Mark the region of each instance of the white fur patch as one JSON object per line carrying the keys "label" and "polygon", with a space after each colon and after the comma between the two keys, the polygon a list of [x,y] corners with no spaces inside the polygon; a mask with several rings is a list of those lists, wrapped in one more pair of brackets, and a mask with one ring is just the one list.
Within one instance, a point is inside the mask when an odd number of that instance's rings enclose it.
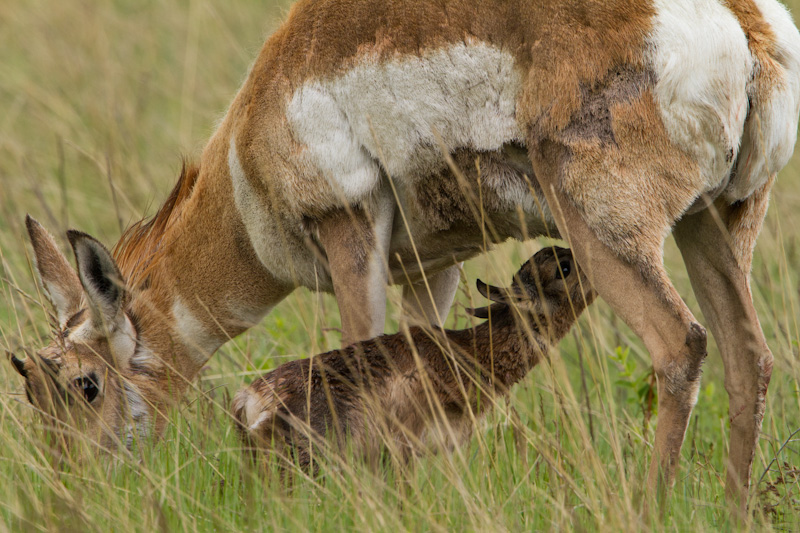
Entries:
{"label": "white fur patch", "polygon": [[[134,327],[127,315],[121,314],[121,320],[110,329],[108,340],[109,346],[116,361],[120,367],[126,366],[134,355],[137,347],[136,341],[137,335]],[[70,342],[90,345],[93,342],[104,337],[106,333],[105,328],[101,328],[94,324],[91,318],[84,321],[70,332],[69,336]]]}
{"label": "white fur patch", "polygon": [[394,217],[394,201],[391,191],[384,187],[376,199],[374,223],[375,245],[369,258],[368,273],[365,281],[369,288],[370,315],[374,320],[372,327],[371,335],[376,336],[382,334],[384,330],[386,303],[386,289],[388,282],[387,264]]}
{"label": "white fur patch", "polygon": [[50,282],[45,279],[40,277],[42,283],[48,298],[56,310],[59,326],[63,328],[75,310],[74,307],[75,303],[69,298],[65,292],[61,290],[59,284]]}
{"label": "white fur patch", "polygon": [[[438,174],[447,167],[440,142],[450,151],[465,150],[501,153],[511,143],[522,147],[523,134],[516,118],[516,102],[523,80],[512,53],[481,42],[464,42],[447,47],[388,60],[368,55],[338,77],[306,81],[289,99],[286,110],[288,126],[301,149],[284,154],[293,169],[307,173],[300,181],[317,184],[350,205],[372,203],[386,184],[381,168],[394,180],[400,206],[416,206],[416,181]],[[314,233],[304,230],[303,221],[289,222],[296,213],[287,213],[281,204],[271,205],[258,180],[280,180],[275,194],[302,195],[305,189],[292,186],[293,180],[270,175],[247,176],[238,152],[235,138],[229,139],[228,164],[233,185],[236,205],[260,261],[274,276],[288,284],[302,285],[314,290],[333,291],[331,279],[307,243]],[[548,213],[543,214],[521,179],[519,166],[532,173],[525,148],[517,148],[510,160],[495,164],[482,175],[484,182],[496,190],[500,199],[508,205],[495,214],[511,218],[510,228],[519,223],[518,206],[522,207],[531,237],[545,232],[545,225],[553,226]],[[426,220],[415,220],[411,213],[408,228],[396,220],[389,241],[389,252],[403,252],[409,240],[407,230],[422,242],[431,230]],[[432,273],[476,254],[476,250],[454,239],[452,249],[428,250],[427,255],[440,254],[442,259],[428,262]],[[521,238],[527,232],[511,230],[510,236]],[[341,202],[330,202],[329,209],[339,208]],[[379,268],[370,268],[376,282]],[[287,203],[294,205],[297,200],[287,197]]]}
{"label": "white fur patch", "polygon": [[132,449],[135,436],[142,439],[147,437],[149,428],[150,413],[150,409],[148,405],[144,400],[138,390],[131,384],[125,382],[124,387],[124,396],[127,403],[128,412],[125,414],[127,421],[125,428],[125,440],[127,449]]}
{"label": "white fur patch", "polygon": [[91,319],[83,321],[80,325],[70,331],[69,338],[72,342],[87,344],[97,339],[97,331],[93,324]]}
{"label": "white fur patch", "polygon": [[521,76],[510,53],[483,43],[462,43],[425,53],[382,62],[370,57],[334,80],[308,82],[297,90],[288,106],[287,115],[297,140],[306,146],[306,155],[328,182],[334,183],[349,201],[357,201],[378,185],[378,159],[393,178],[410,178],[440,167],[443,161],[437,135],[448,149],[498,150],[507,142],[521,140],[522,135],[516,120],[516,100],[521,84]]}
{"label": "white fur patch", "polygon": [[113,331],[109,343],[112,353],[118,364],[127,365],[135,354],[137,343],[137,335],[134,327],[127,315],[123,315],[124,317],[123,323]]}
{"label": "white fur patch", "polygon": [[190,349],[189,353],[193,360],[199,365],[205,364],[216,349],[223,344],[226,339],[222,339],[208,331],[208,329],[189,309],[179,298],[176,298],[172,308],[172,312],[175,324],[174,329],[183,343]]}
{"label": "white fur patch", "polygon": [[248,429],[252,431],[257,430],[260,426],[266,422],[272,417],[273,413],[270,411],[265,411],[260,414],[256,421],[249,425]]}
{"label": "white fur patch", "polygon": [[800,35],[786,9],[775,0],[755,0],[764,18],[769,24],[776,38],[776,53],[779,64],[783,67],[783,79],[774,85],[765,97],[754,100],[755,108],[745,126],[742,138],[742,147],[736,172],[736,179],[726,192],[729,201],[733,202],[747,197],[763,184],[768,177],[782,169],[792,155],[796,140],[798,116],[800,112]]}
{"label": "white fur patch", "polygon": [[700,166],[702,182],[697,185],[707,191],[715,189],[728,177],[738,151],[740,138],[747,112],[746,86],[752,72],[753,64],[746,38],[735,16],[717,0],[655,0],[656,15],[650,41],[653,50],[651,59],[657,78],[655,96],[660,107],[664,124],[673,142],[693,157]]}
{"label": "white fur patch", "polygon": [[311,84],[298,91],[292,100],[287,111],[297,136],[306,145],[310,159],[336,192],[349,199],[365,197],[377,184],[380,176],[378,164],[358,141],[351,130],[347,116],[335,100],[332,92],[318,84]]}

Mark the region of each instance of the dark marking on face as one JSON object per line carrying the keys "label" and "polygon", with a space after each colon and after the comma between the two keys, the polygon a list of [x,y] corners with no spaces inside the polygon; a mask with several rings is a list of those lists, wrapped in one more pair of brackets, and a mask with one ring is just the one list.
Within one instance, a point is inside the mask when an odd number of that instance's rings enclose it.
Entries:
{"label": "dark marking on face", "polygon": [[92,283],[101,295],[109,300],[113,300],[116,293],[114,283],[104,270],[100,256],[90,247],[90,253],[91,255],[87,271],[87,273]]}

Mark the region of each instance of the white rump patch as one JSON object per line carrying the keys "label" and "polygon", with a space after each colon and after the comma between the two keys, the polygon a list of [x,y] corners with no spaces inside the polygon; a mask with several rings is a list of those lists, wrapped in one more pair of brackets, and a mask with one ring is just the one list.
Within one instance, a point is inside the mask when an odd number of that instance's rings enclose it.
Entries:
{"label": "white rump patch", "polygon": [[522,136],[516,120],[516,99],[521,86],[521,76],[510,53],[483,43],[460,44],[427,52],[420,56],[407,56],[382,62],[370,56],[334,80],[308,82],[294,93],[287,110],[290,125],[298,141],[305,145],[307,157],[320,174],[350,201],[357,201],[374,189],[379,183],[379,159],[392,177],[401,179],[424,174],[442,167],[443,161],[437,135],[448,149],[467,148],[482,151],[498,150],[507,142],[521,140]]}
{"label": "white rump patch", "polygon": [[782,81],[772,86],[770,91],[755,102],[756,108],[745,126],[739,163],[736,169],[736,180],[726,192],[729,201],[737,201],[747,197],[763,184],[768,177],[782,169],[788,162],[794,150],[797,134],[798,115],[800,111],[800,35],[789,14],[783,6],[774,0],[755,0],[764,18],[769,24],[776,38],[776,55],[779,63],[784,69]]}
{"label": "white rump patch", "polygon": [[692,156],[699,165],[704,183],[697,184],[708,190],[718,187],[729,174],[738,151],[741,134],[747,112],[746,84],[750,77],[753,65],[746,38],[735,16],[717,0],[655,0],[656,14],[651,41],[653,52],[652,60],[657,78],[655,92],[665,126],[673,142]]}

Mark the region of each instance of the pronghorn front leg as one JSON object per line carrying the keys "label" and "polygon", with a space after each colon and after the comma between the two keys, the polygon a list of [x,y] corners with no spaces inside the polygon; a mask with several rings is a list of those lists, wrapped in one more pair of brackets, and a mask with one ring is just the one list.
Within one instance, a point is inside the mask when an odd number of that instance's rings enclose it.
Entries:
{"label": "pronghorn front leg", "polygon": [[452,266],[421,281],[413,284],[405,285],[403,289],[403,307],[404,315],[414,321],[442,326],[453,302],[460,278],[461,268],[462,263]]}
{"label": "pronghorn front leg", "polygon": [[726,491],[729,500],[734,500],[742,511],[746,506],[752,464],[765,410],[766,394],[772,372],[773,356],[768,347],[753,304],[749,281],[751,263],[754,246],[766,212],[771,181],[745,201],[732,206],[720,202],[699,213],[683,218],[675,228],[675,238],[684,258],[694,291],[721,353],[725,369],[725,386],[729,396],[729,412],[731,429]]}
{"label": "pronghorn front leg", "polygon": [[319,222],[318,231],[320,242],[326,253],[335,294],[341,317],[343,334],[342,341],[343,346],[380,335],[383,331],[385,318],[387,277],[387,257],[394,213],[394,204],[390,196],[383,194],[366,207],[350,207],[335,211]]}

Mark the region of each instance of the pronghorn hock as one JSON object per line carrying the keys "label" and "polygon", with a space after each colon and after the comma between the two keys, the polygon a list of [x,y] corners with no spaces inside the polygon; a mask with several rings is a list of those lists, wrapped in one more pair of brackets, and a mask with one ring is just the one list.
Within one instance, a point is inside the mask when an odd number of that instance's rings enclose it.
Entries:
{"label": "pronghorn hock", "polygon": [[787,161],[795,144],[800,92],[800,37],[787,11],[775,0],[520,0],[452,1],[302,0],[265,45],[196,167],[187,168],[159,213],[127,230],[111,253],[88,235],[70,232],[79,272],[74,272],[47,232],[31,219],[28,225],[42,282],[57,311],[59,331],[52,345],[26,361],[14,359],[34,403],[57,423],[75,418],[101,444],[130,443],[136,432],[161,431],[165,406],[176,401],[219,345],[255,324],[297,285],[336,293],[347,341],[368,338],[383,331],[386,281],[404,285],[409,311],[437,322],[449,308],[458,278],[454,265],[482,251],[485,242],[547,234],[564,236],[599,293],[648,346],[658,379],[659,418],[649,482],[672,480],[706,355],[706,333],[672,286],[662,265],[662,242],[673,229],[702,308],[724,359],[730,403],[731,439],[727,489],[732,496],[746,494],[773,362],[752,304],[749,283],[751,259],[775,175]]}

